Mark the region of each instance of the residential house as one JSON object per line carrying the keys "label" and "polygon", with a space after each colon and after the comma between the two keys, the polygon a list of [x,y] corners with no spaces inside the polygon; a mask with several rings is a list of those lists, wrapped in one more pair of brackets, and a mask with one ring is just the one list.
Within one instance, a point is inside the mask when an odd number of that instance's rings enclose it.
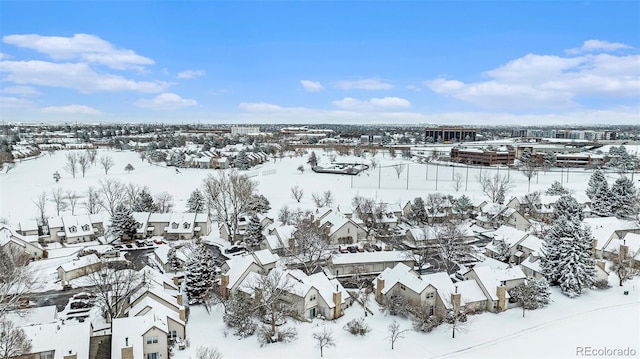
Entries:
{"label": "residential house", "polygon": [[[166,244],[161,244],[156,247],[154,251],[154,255],[155,259],[161,267],[164,273],[168,273],[173,271],[170,265],[168,256],[169,252],[172,247]],[[175,253],[175,257],[179,265],[179,270],[181,270],[186,264],[188,260],[187,256],[184,252],[182,248],[176,248]]]}
{"label": "residential house", "polygon": [[38,224],[36,220],[24,220],[26,221],[21,221],[18,225],[18,227],[17,232],[22,235],[25,236],[38,236],[39,234],[39,228]]}
{"label": "residential house", "polygon": [[[428,245],[437,243],[439,234],[445,232],[446,228],[443,225],[438,224],[432,225],[417,227],[412,227],[407,230],[405,244],[412,248],[420,248]],[[468,243],[473,242],[475,238],[475,234],[469,225],[464,224],[458,227],[463,242]]]}
{"label": "residential house", "polygon": [[116,359],[131,359],[135,358],[148,359],[154,359],[169,358],[169,330],[166,317],[161,316],[157,316],[154,311],[149,311],[146,315],[118,318],[114,319],[112,325],[111,354],[111,358]]}
{"label": "residential house", "polygon": [[71,280],[94,273],[100,269],[101,263],[96,254],[91,254],[86,256],[75,258],[71,261],[63,264],[57,267],[58,279],[63,287],[69,284]]}
{"label": "residential house", "polygon": [[[204,213],[150,213],[146,224],[146,228],[139,226],[140,234],[146,233],[146,235],[159,236],[174,240],[185,239],[192,239],[209,235],[211,230],[211,222],[208,214]],[[137,215],[144,218],[142,213]]]}
{"label": "residential house", "polygon": [[221,267],[222,273],[220,279],[220,286],[222,295],[228,297],[236,293],[242,284],[246,285],[252,285],[255,283],[248,283],[244,280],[252,273],[266,275],[269,271],[275,267],[277,259],[269,250],[265,249],[256,252],[234,257],[226,261]]}
{"label": "residential house", "polygon": [[0,223],[0,250],[2,250],[9,254],[13,255],[23,253],[33,260],[42,259],[44,254],[44,251],[42,247],[38,242],[37,236],[26,237],[18,233],[14,230]]}
{"label": "residential house", "polygon": [[296,230],[295,226],[288,225],[276,226],[270,225],[263,232],[265,238],[261,244],[261,249],[268,249],[273,253],[283,256],[288,252],[295,249],[295,238],[294,234]]}
{"label": "residential house", "polygon": [[[558,195],[541,195],[538,202],[531,204],[531,208],[530,210],[531,216],[539,220],[548,221],[555,218],[554,211],[556,202],[562,197]],[[591,207],[591,201],[589,197],[582,193],[576,193],[571,195],[573,196],[581,207],[585,218],[590,217],[592,212]]]}
{"label": "residential house", "polygon": [[51,217],[47,220],[48,226],[47,230],[49,237],[44,240],[49,242],[74,243],[92,241],[104,233],[104,225],[101,215],[95,214],[87,215],[73,215],[58,217]]}
{"label": "residential house", "polygon": [[339,254],[334,255],[330,260],[328,268],[335,277],[342,277],[375,276],[381,273],[387,268],[393,268],[397,263],[402,263],[410,267],[414,267],[414,258],[411,252],[405,251],[381,251],[379,252],[363,252]]}
{"label": "residential house", "polygon": [[[617,239],[621,239],[625,237],[627,233],[633,233],[640,234],[640,226],[636,221],[621,220],[615,217],[592,217],[583,219],[583,223],[589,227],[594,238],[594,256],[597,258],[604,258],[604,248],[609,247],[611,241]],[[611,249],[609,250],[615,249],[615,245]]]}
{"label": "residential house", "polygon": [[364,239],[366,232],[355,222],[337,211],[327,208],[321,208],[316,210],[316,212],[313,216],[319,227],[326,230],[329,239],[332,244],[350,244],[357,243],[360,238]]}
{"label": "residential house", "polygon": [[520,230],[527,231],[531,226],[531,222],[516,210],[505,205],[494,203],[488,203],[481,207],[479,214],[475,217],[476,224],[486,228],[497,228],[502,225],[509,225]]}
{"label": "residential house", "polygon": [[20,358],[82,359],[89,358],[90,339],[93,334],[91,322],[75,323],[71,321],[61,322],[56,321],[42,324],[28,325],[21,327],[24,332],[25,336],[31,340],[31,349],[29,354],[21,356]]}
{"label": "residential house", "polygon": [[627,258],[631,258],[634,267],[640,268],[640,234],[631,232],[627,232],[622,238],[612,238],[602,249],[602,257],[609,259],[618,257]]}
{"label": "residential house", "polygon": [[58,313],[57,308],[54,304],[49,306],[37,307],[15,310],[6,312],[4,318],[12,322],[17,327],[21,327],[31,325],[54,323],[58,322]]}
{"label": "residential house", "polygon": [[540,238],[510,226],[502,225],[492,233],[493,241],[485,247],[485,255],[490,258],[498,259],[501,254],[499,249],[500,243],[505,243],[508,248],[508,258],[504,261],[511,263],[519,264],[532,254],[536,254],[541,249],[543,242]]}
{"label": "residential house", "polygon": [[526,276],[519,267],[514,267],[501,270],[492,269],[489,266],[477,265],[464,274],[465,280],[474,279],[487,298],[485,310],[493,312],[501,312],[507,309],[509,295],[507,291],[524,282]]}

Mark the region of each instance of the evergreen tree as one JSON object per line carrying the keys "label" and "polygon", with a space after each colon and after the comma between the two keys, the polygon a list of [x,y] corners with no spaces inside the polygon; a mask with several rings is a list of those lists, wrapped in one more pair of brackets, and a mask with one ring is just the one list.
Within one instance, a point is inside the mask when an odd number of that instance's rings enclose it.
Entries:
{"label": "evergreen tree", "polygon": [[263,195],[253,194],[249,199],[247,206],[248,210],[247,212],[252,213],[258,213],[263,214],[268,212],[271,208],[269,200]]}
{"label": "evergreen tree", "polygon": [[611,206],[611,212],[617,216],[622,217],[628,217],[633,216],[638,213],[638,199],[636,196],[636,189],[632,181],[625,176],[622,176],[617,179],[611,187],[611,196],[610,200]]}
{"label": "evergreen tree", "polygon": [[307,163],[311,165],[312,168],[316,166],[318,161],[317,157],[314,151],[313,150],[309,156]]}
{"label": "evergreen tree", "polygon": [[187,201],[187,208],[188,206],[187,213],[206,213],[206,201],[204,196],[199,189],[195,189],[191,194]]}
{"label": "evergreen tree", "polygon": [[510,256],[510,249],[508,244],[503,240],[499,240],[494,246],[495,248],[497,257],[495,259],[500,260],[498,261],[506,262],[509,260]]}
{"label": "evergreen tree", "polygon": [[255,311],[254,300],[246,294],[240,291],[239,291],[229,299],[223,318],[224,323],[235,330],[234,335],[237,335],[241,337],[246,337],[252,335],[256,329],[256,324],[253,318]]}
{"label": "evergreen tree", "polygon": [[530,279],[508,291],[513,300],[521,304],[523,309],[523,318],[525,315],[525,310],[537,309],[548,304],[550,300],[550,293],[549,286],[546,280],[543,278],[539,280]]}
{"label": "evergreen tree", "polygon": [[555,166],[557,161],[555,153],[551,152],[547,152],[549,153],[545,153],[543,158],[544,164],[543,164],[545,169],[549,169],[551,167]]}
{"label": "evergreen tree", "polygon": [[473,203],[472,203],[470,198],[467,196],[463,194],[456,200],[452,207],[454,211],[458,212],[459,213],[464,217],[470,213],[473,207]]}
{"label": "evergreen tree", "polygon": [[563,237],[560,246],[560,251],[562,254],[558,263],[560,275],[558,279],[562,292],[569,297],[575,297],[580,295],[584,291],[593,285],[593,277],[595,270],[595,262],[592,256],[592,244],[593,238],[588,228],[578,228],[571,237]]}
{"label": "evergreen tree", "polygon": [[551,186],[550,188],[545,191],[546,196],[547,195],[566,195],[570,194],[570,192],[567,188],[563,187],[561,183],[557,181],[555,181]]}
{"label": "evergreen tree", "polygon": [[244,236],[244,238],[250,248],[258,248],[263,238],[262,229],[262,225],[261,227],[260,221],[255,214],[250,217]]}
{"label": "evergreen tree", "polygon": [[138,224],[133,217],[131,209],[123,204],[119,204],[115,209],[111,221],[109,229],[110,233],[116,237],[116,238],[123,239],[124,237],[131,238],[135,235]]}
{"label": "evergreen tree", "polygon": [[522,151],[521,155],[520,160],[522,163],[527,163],[531,160],[532,152],[531,154],[531,149],[528,147],[527,147]]}
{"label": "evergreen tree", "polygon": [[246,152],[244,150],[239,152],[234,161],[234,165],[237,169],[242,170],[246,170],[250,168],[251,166],[250,161]]}
{"label": "evergreen tree", "polygon": [[154,212],[158,209],[154,202],[153,198],[149,192],[145,187],[138,195],[136,199],[132,205],[132,212]]}
{"label": "evergreen tree", "polygon": [[185,284],[186,292],[189,299],[189,304],[199,304],[204,303],[215,278],[214,263],[213,257],[210,251],[203,245],[199,245],[194,251],[186,267]]}
{"label": "evergreen tree", "polygon": [[606,184],[596,189],[595,195],[591,198],[592,202],[592,208],[593,212],[601,216],[608,216],[612,215],[612,211],[611,207],[612,203],[612,197],[611,192],[608,186]]}
{"label": "evergreen tree", "polygon": [[608,183],[606,178],[604,174],[600,169],[596,169],[590,177],[586,191],[587,196],[593,200],[594,197],[598,191],[603,187],[608,187]]}
{"label": "evergreen tree", "polygon": [[554,208],[554,214],[556,218],[563,216],[567,217],[569,219],[580,222],[583,220],[584,216],[582,208],[578,202],[576,201],[574,197],[568,194],[564,194],[556,202]]}
{"label": "evergreen tree", "polygon": [[427,221],[427,214],[424,201],[421,197],[416,197],[411,205],[410,219],[417,224],[426,223]]}
{"label": "evergreen tree", "polygon": [[177,252],[179,249],[179,247],[171,247],[169,250],[167,255],[169,268],[173,271],[181,270],[182,268],[182,264],[178,258],[177,256]]}

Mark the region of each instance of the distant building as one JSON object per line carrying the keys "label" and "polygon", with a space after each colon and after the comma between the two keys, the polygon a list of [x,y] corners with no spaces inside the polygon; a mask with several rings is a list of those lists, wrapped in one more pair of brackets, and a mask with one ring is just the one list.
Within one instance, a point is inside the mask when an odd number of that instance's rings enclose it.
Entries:
{"label": "distant building", "polygon": [[231,128],[231,135],[234,136],[240,136],[259,133],[260,131],[259,127],[255,126],[234,126],[232,127]]}
{"label": "distant building", "polygon": [[515,150],[507,148],[492,149],[472,148],[451,148],[451,160],[455,162],[489,166],[498,165],[510,165],[514,163],[515,159]]}
{"label": "distant building", "polygon": [[616,131],[597,130],[583,129],[579,130],[573,129],[569,129],[563,130],[551,128],[527,128],[525,129],[517,128],[512,130],[512,137],[531,137],[544,138],[561,139],[584,140],[592,141],[601,140],[614,140],[618,138],[618,135]]}
{"label": "distant building", "polygon": [[382,145],[382,136],[378,135],[362,135],[360,138],[360,144],[363,145]]}
{"label": "distant building", "polygon": [[451,127],[438,127],[434,128],[425,128],[425,140],[428,142],[460,142],[475,141],[476,139],[477,130],[473,128]]}

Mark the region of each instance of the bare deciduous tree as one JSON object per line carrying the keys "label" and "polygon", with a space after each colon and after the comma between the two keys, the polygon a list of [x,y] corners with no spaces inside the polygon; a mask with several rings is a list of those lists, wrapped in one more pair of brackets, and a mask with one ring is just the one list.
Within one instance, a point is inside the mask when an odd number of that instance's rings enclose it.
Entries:
{"label": "bare deciduous tree", "polygon": [[471,252],[471,246],[466,242],[462,225],[454,222],[448,222],[443,225],[438,227],[435,232],[436,242],[435,244],[437,253],[442,261],[448,274],[452,274],[455,270],[458,262]]}
{"label": "bare deciduous tree", "polygon": [[107,155],[103,155],[100,159],[100,163],[103,168],[105,172],[105,174],[108,174],[108,172],[115,164],[113,158]]}
{"label": "bare deciduous tree", "polygon": [[376,203],[374,198],[366,198],[357,194],[352,201],[352,206],[357,216],[362,222],[362,227],[365,229],[367,239],[372,231],[378,228],[385,214],[386,208],[386,204],[380,202]]}
{"label": "bare deciduous tree", "polygon": [[99,181],[100,189],[99,189],[102,199],[100,202],[100,206],[111,216],[113,215],[117,206],[123,202],[125,198],[125,194],[124,185],[120,181],[111,178],[107,178]]}
{"label": "bare deciduous tree", "polygon": [[96,296],[97,305],[102,309],[104,317],[110,322],[115,318],[123,315],[130,296],[144,285],[143,279],[141,273],[132,269],[121,269],[103,259],[100,259],[91,265],[96,270],[92,272],[88,271],[86,277],[92,286],[91,289]]}
{"label": "bare deciduous tree", "polygon": [[8,311],[16,308],[21,298],[33,290],[36,282],[34,274],[28,266],[30,259],[26,253],[16,247],[7,246],[6,248],[0,249],[0,318]]}
{"label": "bare deciduous tree", "polygon": [[291,196],[299,203],[302,197],[303,197],[304,191],[303,189],[296,185],[297,186],[292,187],[291,190]]}
{"label": "bare deciduous tree", "polygon": [[57,214],[59,217],[61,211],[65,210],[67,207],[67,205],[65,201],[65,196],[63,192],[62,188],[58,187],[56,189],[52,189],[51,194],[51,202],[53,202],[55,206]]}
{"label": "bare deciduous tree", "polygon": [[287,246],[287,253],[297,260],[295,261],[303,266],[305,274],[312,275],[320,266],[331,258],[331,243],[329,237],[323,229],[319,228],[317,223],[311,220],[311,218],[307,218],[299,223],[294,234],[295,238],[295,247],[291,248]]}
{"label": "bare deciduous tree", "polygon": [[215,348],[199,346],[196,351],[195,358],[198,359],[221,359],[223,358],[221,353],[219,352],[217,348]]}
{"label": "bare deciduous tree", "polygon": [[532,177],[537,175],[536,174],[538,173],[538,169],[537,164],[535,160],[535,158],[531,158],[525,162],[524,163],[520,170],[523,175],[528,179],[528,192],[530,192],[530,186]]}
{"label": "bare deciduous tree", "polygon": [[77,154],[73,152],[70,152],[65,155],[66,161],[64,167],[63,166],[64,170],[70,174],[72,174],[73,178],[75,178],[78,168],[78,158]]}
{"label": "bare deciduous tree", "polygon": [[203,191],[206,196],[209,207],[218,222],[227,224],[231,230],[232,234],[232,238],[236,238],[239,217],[247,213],[252,196],[255,192],[257,187],[257,183],[244,174],[231,170],[233,171],[221,172],[217,175],[210,174],[204,181],[203,186]]}
{"label": "bare deciduous tree", "polygon": [[489,197],[492,202],[497,203],[502,203],[505,201],[507,193],[513,188],[513,185],[507,176],[502,176],[498,173],[496,173],[492,176],[486,172],[478,174],[478,180],[481,186],[483,193]]}
{"label": "bare deciduous tree", "polygon": [[86,189],[85,196],[86,200],[84,206],[89,214],[97,214],[102,206],[101,203],[102,203],[101,194],[97,188],[91,186]]}
{"label": "bare deciduous tree", "polygon": [[86,154],[88,158],[91,165],[94,165],[96,161],[97,157],[97,149],[93,148],[86,150]]}
{"label": "bare deciduous tree", "polygon": [[36,198],[33,202],[36,206],[38,210],[40,218],[40,224],[44,224],[46,220],[46,204],[48,199],[47,197],[47,193],[43,190]]}
{"label": "bare deciduous tree", "polygon": [[262,317],[263,322],[267,324],[268,332],[265,337],[272,342],[274,338],[278,338],[278,326],[284,323],[288,317],[297,317],[298,314],[292,306],[282,300],[287,293],[291,291],[293,285],[286,273],[278,269],[273,269],[267,275],[258,277],[251,287],[256,294],[255,297],[256,306]]}
{"label": "bare deciduous tree", "polygon": [[75,191],[71,190],[66,190],[64,194],[64,198],[67,202],[67,203],[71,210],[73,216],[75,213],[75,209],[77,204],[81,197]]}
{"label": "bare deciduous tree", "polygon": [[317,208],[328,206],[332,206],[334,202],[334,198],[332,193],[331,190],[328,190],[322,193],[313,193],[312,195],[312,199]]}
{"label": "bare deciduous tree", "polygon": [[614,251],[612,259],[612,264],[610,270],[614,272],[619,278],[619,285],[623,287],[623,282],[627,280],[631,280],[634,276],[638,274],[638,270],[634,266],[632,257],[628,253],[628,249],[621,252],[617,250]]}
{"label": "bare deciduous tree", "polygon": [[369,162],[370,162],[370,166],[372,169],[376,169],[379,163],[379,160],[375,158],[372,157]]}
{"label": "bare deciduous tree", "polygon": [[320,332],[313,332],[313,338],[316,342],[316,347],[320,349],[321,358],[323,356],[323,349],[330,347],[335,347],[335,341],[333,337],[333,333],[325,328]]}
{"label": "bare deciduous tree", "polygon": [[304,165],[299,165],[297,168],[297,170],[301,172],[301,174],[303,174],[305,170]]}
{"label": "bare deciduous tree", "polygon": [[0,317],[0,359],[9,359],[22,357],[22,356],[31,352],[32,348],[31,340],[27,336],[22,328],[15,326],[14,323],[5,318]]}
{"label": "bare deciduous tree", "polygon": [[173,208],[173,196],[169,193],[166,191],[165,191],[158,193],[155,197],[155,201],[154,201],[157,207],[157,210],[161,213],[170,213]]}
{"label": "bare deciduous tree", "polygon": [[401,174],[404,170],[405,165],[398,163],[400,164],[395,164],[392,166],[394,169],[397,175],[398,180],[399,179]]}
{"label": "bare deciduous tree", "polygon": [[398,321],[393,320],[393,321],[388,327],[389,336],[386,338],[390,340],[391,345],[391,349],[393,350],[395,344],[399,339],[404,338],[404,333],[408,331],[408,329],[402,330],[400,329],[400,325],[396,322]]}
{"label": "bare deciduous tree", "polygon": [[462,185],[464,181],[464,176],[459,172],[455,172],[453,179],[453,187],[457,193],[462,187]]}
{"label": "bare deciduous tree", "polygon": [[78,165],[83,177],[85,177],[85,174],[87,170],[90,166],[91,165],[91,161],[88,153],[80,153],[77,155],[77,159]]}

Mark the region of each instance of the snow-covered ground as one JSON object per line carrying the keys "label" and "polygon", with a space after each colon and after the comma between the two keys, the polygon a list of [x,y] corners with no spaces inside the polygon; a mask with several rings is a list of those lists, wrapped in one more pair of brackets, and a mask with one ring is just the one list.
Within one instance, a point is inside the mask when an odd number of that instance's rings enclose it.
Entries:
{"label": "snow-covered ground", "polygon": [[[334,322],[315,321],[299,324],[299,339],[290,344],[273,344],[261,349],[255,337],[239,340],[231,334],[225,337],[220,311],[216,310],[209,315],[202,307],[192,307],[187,331],[191,346],[185,351],[176,351],[176,358],[191,358],[199,345],[219,347],[225,358],[269,357],[319,357],[311,334],[326,326],[334,332],[336,347],[325,350],[325,356],[334,358],[371,357],[381,358],[446,357],[504,358],[515,357],[576,357],[576,346],[635,348],[640,353],[639,310],[640,283],[637,278],[624,286],[631,293],[625,296],[614,278],[610,278],[613,288],[602,291],[592,291],[576,299],[569,299],[554,290],[551,305],[544,309],[528,312],[525,319],[518,308],[499,314],[485,313],[474,317],[468,333],[460,333],[452,340],[450,330],[443,326],[428,334],[408,331],[391,352],[386,328],[392,319],[378,313],[365,319],[374,330],[366,337],[354,337],[342,330],[345,323],[363,314],[362,308],[355,306],[346,310],[346,315]],[[398,175],[391,165],[410,162],[399,158],[392,159],[379,153],[376,157],[383,168],[371,169],[357,176],[315,174],[306,163],[306,157],[285,158],[253,168],[246,173],[259,182],[258,191],[270,200],[272,208],[269,214],[274,217],[282,206],[314,208],[311,198],[312,193],[332,190],[337,205],[350,206],[352,198],[357,194],[391,203],[402,204],[435,191],[458,196],[464,193],[473,198],[481,197],[477,176],[481,171],[509,175],[515,185],[510,195],[525,194],[528,186],[526,177],[512,170],[479,168],[467,168],[412,163]],[[83,179],[81,174],[74,179],[64,171],[65,151],[59,151],[53,155],[20,163],[8,173],[0,173],[0,217],[12,224],[23,220],[36,218],[38,213],[33,201],[39,193],[60,187],[81,193],[104,178],[116,178],[126,183],[131,182],[148,186],[153,194],[166,190],[173,195],[176,211],[184,210],[187,197],[210,174],[216,174],[215,170],[185,169],[179,174],[172,168],[150,165],[133,152],[100,150],[98,156],[110,155],[116,164],[107,176],[99,166],[92,167]],[[79,247],[70,246],[63,248],[51,247],[50,259],[32,263],[42,274],[43,290],[60,288],[55,282],[55,268],[73,257]],[[531,180],[531,190],[545,190],[555,181],[567,182],[567,172],[546,172]],[[567,186],[577,192],[584,192],[590,175],[589,171],[571,170]],[[299,204],[290,196],[290,188],[296,185],[304,189],[304,196]],[[459,191],[454,191],[452,178],[457,171],[465,178]],[[209,240],[223,248],[229,245],[214,234]],[[46,212],[48,216],[57,215],[51,202]],[[58,184],[52,176],[56,170],[63,176]],[[399,319],[402,328],[411,328],[411,322]],[[126,174],[124,168],[130,162],[136,169]],[[308,170],[301,174],[296,168],[303,163]],[[616,180],[617,174],[608,174],[609,181]],[[81,204],[75,213],[84,213]],[[323,151],[316,151],[318,156],[324,156]]]}
{"label": "snow-covered ground", "polygon": [[[341,328],[349,321],[363,316],[363,309],[357,304],[345,310],[345,315],[334,322],[326,322],[319,319],[297,324],[298,339],[290,343],[275,343],[261,348],[255,336],[240,339],[229,332],[226,338],[221,307],[215,307],[209,315],[202,306],[192,306],[188,326],[189,349],[175,352],[174,358],[195,358],[194,354],[198,346],[217,347],[225,358],[305,358],[320,357],[312,335],[325,327],[334,334],[336,346],[325,350],[324,355],[328,358],[511,358],[519,357],[540,358],[577,358],[576,351],[578,347],[635,349],[640,354],[640,283],[637,278],[632,282],[627,282],[623,288],[617,286],[604,290],[592,290],[578,298],[571,299],[560,293],[557,288],[552,288],[552,303],[545,308],[527,312],[524,319],[520,308],[511,309],[499,314],[485,313],[471,316],[466,333],[457,332],[455,340],[451,337],[452,331],[445,323],[430,333],[421,333],[410,330],[396,344],[393,351],[388,338],[388,326],[395,318],[403,329],[411,329],[411,321],[385,315],[374,309],[374,315],[364,318],[372,330],[366,337],[355,337]],[[617,285],[617,279],[612,275],[610,279],[611,285]],[[371,299],[370,308],[378,308],[377,304]],[[623,295],[624,290],[628,290],[630,295]]]}

